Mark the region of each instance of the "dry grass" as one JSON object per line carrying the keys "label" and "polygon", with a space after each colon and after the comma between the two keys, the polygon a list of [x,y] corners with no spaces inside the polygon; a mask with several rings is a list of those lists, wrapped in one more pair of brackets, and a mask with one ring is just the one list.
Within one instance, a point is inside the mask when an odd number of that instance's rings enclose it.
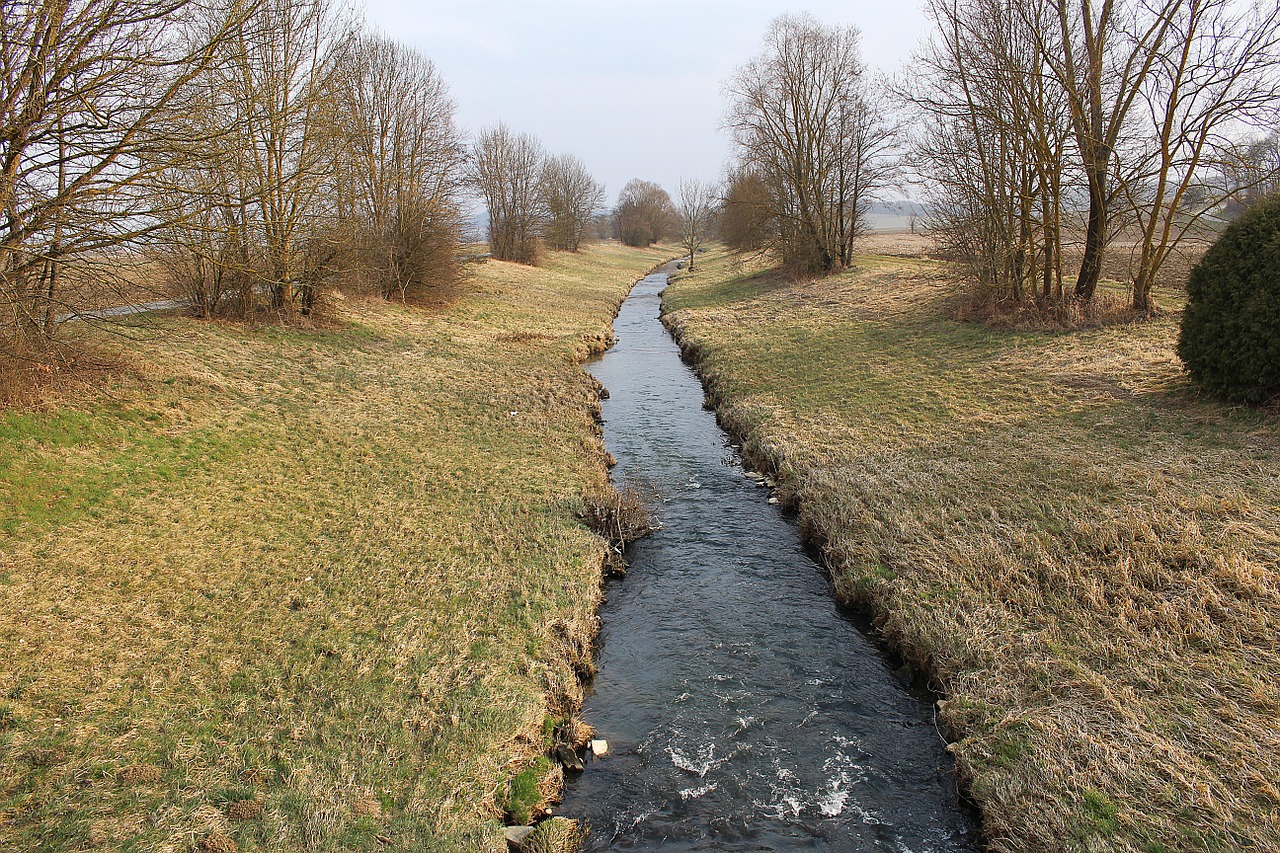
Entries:
{"label": "dry grass", "polygon": [[655,487],[633,481],[622,483],[622,488],[611,487],[603,493],[584,496],[583,521],[611,544],[620,555],[626,545],[647,535],[655,530],[653,508],[658,499]]}
{"label": "dry grass", "polygon": [[956,735],[953,753],[983,811],[990,848],[997,851],[1280,850],[1280,423],[1274,412],[1227,408],[1195,395],[1173,351],[1179,307],[1173,294],[1163,296],[1170,313],[1137,325],[1054,334],[997,332],[946,318],[949,270],[935,261],[868,255],[848,275],[798,284],[736,271],[726,258],[708,263],[667,292],[668,320],[698,364],[724,422],[745,438],[744,452],[774,469],[833,564],[838,593],[871,609],[886,638],[927,671],[947,697],[942,716]]}
{"label": "dry grass", "polygon": [[948,316],[970,323],[980,324],[989,328],[1016,331],[1063,332],[1140,322],[1150,318],[1153,312],[1137,311],[1132,308],[1131,295],[1119,293],[1113,282],[1104,282],[1089,302],[1072,299],[1039,301],[1031,299],[1021,301],[1007,300],[993,301],[988,294],[978,293],[971,289],[960,290],[950,302]]}
{"label": "dry grass", "polygon": [[605,458],[592,417],[596,388],[577,363],[609,339],[609,321],[630,283],[664,255],[609,246],[574,257],[554,255],[538,270],[494,262],[480,266],[469,293],[436,312],[356,299],[340,305],[345,325],[324,331],[234,326],[164,317],[169,334],[141,333],[131,346],[140,368],[93,394],[80,390],[35,410],[0,413],[0,831],[2,849],[501,850],[497,795],[546,743],[546,722],[570,713],[581,692],[575,672],[594,631],[601,564],[608,546],[579,522],[583,494],[605,488]]}

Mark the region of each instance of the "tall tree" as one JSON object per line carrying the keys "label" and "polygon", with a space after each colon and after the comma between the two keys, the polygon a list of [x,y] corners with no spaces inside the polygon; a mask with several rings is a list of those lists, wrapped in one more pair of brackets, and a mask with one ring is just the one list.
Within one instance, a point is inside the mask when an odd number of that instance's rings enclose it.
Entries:
{"label": "tall tree", "polygon": [[372,272],[385,299],[395,295],[403,300],[413,290],[452,283],[458,276],[457,249],[461,227],[459,202],[466,151],[454,119],[455,106],[435,65],[414,50],[381,35],[365,34],[352,42],[342,64],[342,140],[335,171],[347,178],[351,207],[341,213],[353,219],[371,255]]}
{"label": "tall tree", "polygon": [[1138,238],[1131,270],[1134,309],[1150,310],[1152,291],[1165,258],[1203,213],[1223,200],[1202,172],[1227,160],[1238,129],[1274,115],[1280,93],[1280,3],[1270,0],[1247,4],[1226,0],[1046,0],[935,0],[929,6],[938,28],[933,41],[917,59],[926,70],[924,85],[910,87],[910,98],[925,112],[926,128],[918,157],[937,186],[930,226],[963,257],[974,259],[977,278],[1000,298],[1021,299],[1035,291],[1030,280],[1042,276],[1041,299],[1061,291],[1063,257],[1060,238],[1065,200],[1075,194],[1087,201],[1083,250],[1072,296],[1087,301],[1095,294],[1106,249],[1119,222],[1135,224]]}
{"label": "tall tree", "polygon": [[762,53],[739,69],[728,85],[731,98],[728,123],[733,132],[741,164],[760,178],[769,195],[770,218],[778,228],[774,240],[785,262],[805,272],[828,272],[847,264],[867,206],[891,173],[889,153],[896,135],[878,114],[859,49],[860,34],[856,28],[824,26],[809,15],[779,17],[770,24]]}
{"label": "tall tree", "polygon": [[661,241],[674,233],[677,217],[675,207],[668,193],[655,183],[634,178],[623,187],[614,210],[615,229],[618,237],[624,244],[632,246],[647,246]]}
{"label": "tall tree", "polygon": [[592,177],[580,159],[571,155],[560,155],[547,158],[543,165],[539,183],[539,201],[544,222],[543,232],[547,245],[554,250],[576,252],[592,231],[592,218],[605,204],[605,188]]}
{"label": "tall tree", "polygon": [[512,133],[503,123],[481,132],[473,144],[470,171],[470,181],[484,200],[489,218],[490,248],[494,258],[528,264],[536,263],[540,250],[539,235],[541,226],[539,181],[545,156],[542,145],[532,135]]}
{"label": "tall tree", "polygon": [[327,0],[261,0],[251,19],[236,30],[236,40],[222,82],[233,95],[237,108],[239,174],[244,176],[249,229],[262,256],[253,273],[270,292],[273,308],[279,311],[308,313],[335,246],[326,239],[325,229],[332,204],[332,166],[341,143],[337,113],[340,108],[340,57],[354,35],[354,22]]}
{"label": "tall tree", "polygon": [[681,180],[679,187],[680,243],[688,253],[688,268],[693,271],[695,264],[695,255],[703,245],[710,227],[716,204],[716,191],[712,185],[696,180]]}
{"label": "tall tree", "polygon": [[0,0],[0,351],[36,358],[48,350],[59,314],[72,308],[60,291],[63,270],[151,233],[171,217],[170,202],[144,189],[164,166],[164,155],[182,141],[173,137],[171,120],[184,106],[181,97],[188,84],[212,64],[245,15],[245,9],[237,3],[211,23],[187,0]]}
{"label": "tall tree", "polygon": [[1168,40],[1174,50],[1156,57],[1139,95],[1143,128],[1121,162],[1118,181],[1140,234],[1133,284],[1132,307],[1143,312],[1153,309],[1151,294],[1167,256],[1200,217],[1186,215],[1185,194],[1200,183],[1204,169],[1227,158],[1235,148],[1232,135],[1241,122],[1266,117],[1280,105],[1280,4],[1241,7],[1226,0],[1190,0],[1171,8]]}
{"label": "tall tree", "polygon": [[1039,291],[1044,299],[1061,292],[1061,225],[1064,196],[1071,173],[1064,170],[1064,152],[1068,143],[1065,101],[1058,89],[1049,86],[1039,53],[1043,20],[1028,19],[1024,9],[1007,0],[934,0],[928,7],[937,29],[933,38],[916,56],[915,67],[923,71],[900,89],[923,115],[912,158],[927,184],[930,231],[992,298],[1020,300]]}

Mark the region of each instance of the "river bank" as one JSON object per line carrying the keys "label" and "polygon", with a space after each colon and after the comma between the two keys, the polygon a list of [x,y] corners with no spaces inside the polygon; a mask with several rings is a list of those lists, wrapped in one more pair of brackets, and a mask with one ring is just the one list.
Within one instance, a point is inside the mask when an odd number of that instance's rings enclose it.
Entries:
{"label": "river bank", "polygon": [[745,458],[776,474],[784,501],[797,506],[804,529],[821,544],[841,597],[872,612],[884,637],[946,694],[940,715],[959,739],[949,748],[983,812],[985,837],[992,850],[1280,850],[1280,739],[1273,724],[1280,712],[1280,652],[1275,639],[1280,609],[1280,428],[1272,414],[1228,408],[1194,395],[1173,353],[1178,309],[1142,325],[1060,334],[997,332],[947,319],[948,270],[940,263],[913,257],[864,256],[849,273],[813,282],[792,282],[719,255],[668,289],[665,320],[698,370],[722,424],[742,439]]}
{"label": "river bank", "polygon": [[546,749],[547,724],[575,709],[595,627],[604,543],[578,520],[585,496],[606,489],[608,468],[593,417],[598,390],[579,364],[611,339],[610,322],[634,280],[671,252],[601,245],[577,255],[550,254],[541,268],[486,262],[454,301],[426,308],[348,299],[331,329],[310,331],[197,322],[174,316],[115,330],[126,368],[95,391],[72,391],[30,411],[0,413],[0,647],[0,847],[57,851],[94,847],[174,850],[505,849],[500,821],[513,796],[510,780],[534,767],[541,792],[553,790],[560,770],[533,760]]}

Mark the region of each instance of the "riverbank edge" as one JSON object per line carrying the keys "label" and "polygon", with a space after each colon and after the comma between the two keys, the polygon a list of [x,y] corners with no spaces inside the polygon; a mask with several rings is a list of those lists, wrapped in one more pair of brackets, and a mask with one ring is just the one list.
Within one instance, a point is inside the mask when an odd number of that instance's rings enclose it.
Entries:
{"label": "riverbank edge", "polygon": [[[704,406],[715,413],[717,424],[736,444],[744,466],[772,478],[777,484],[776,493],[782,509],[795,514],[797,527],[804,543],[813,550],[827,577],[832,596],[841,607],[847,608],[874,625],[880,624],[890,613],[888,603],[873,591],[861,588],[850,590],[836,581],[844,568],[837,555],[825,546],[835,532],[826,529],[815,515],[809,512],[801,481],[784,453],[752,436],[750,426],[735,420],[732,402],[706,365],[707,350],[692,340],[688,330],[674,311],[668,309],[664,298],[660,319],[679,347],[682,359],[693,371],[702,386],[706,398]],[[897,673],[903,681],[933,697],[935,701],[934,723],[951,754],[953,745],[968,734],[937,711],[951,697],[934,687],[942,681],[928,650],[911,647],[879,632],[869,632],[871,640],[897,667]],[[986,848],[983,803],[974,795],[972,770],[958,761],[953,766],[962,805],[977,811],[981,847]]]}

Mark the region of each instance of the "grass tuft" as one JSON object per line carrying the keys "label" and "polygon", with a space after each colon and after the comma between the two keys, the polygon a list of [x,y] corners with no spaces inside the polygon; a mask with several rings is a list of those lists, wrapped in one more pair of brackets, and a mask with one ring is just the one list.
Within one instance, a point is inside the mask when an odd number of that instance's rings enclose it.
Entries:
{"label": "grass tuft", "polygon": [[525,846],[526,853],[576,853],[580,850],[588,832],[587,826],[579,822],[561,817],[554,817],[540,823],[526,841]]}
{"label": "grass tuft", "polygon": [[583,499],[584,506],[580,516],[587,525],[610,543],[620,555],[626,545],[649,534],[656,529],[653,508],[656,498],[656,491],[652,486],[635,481],[627,481],[619,488],[611,486],[605,490],[585,495]]}
{"label": "grass tuft", "polygon": [[506,794],[502,801],[502,805],[514,825],[526,825],[547,805],[543,793],[544,780],[553,772],[553,766],[550,760],[544,756],[537,756],[532,764],[514,775],[510,780]]}

